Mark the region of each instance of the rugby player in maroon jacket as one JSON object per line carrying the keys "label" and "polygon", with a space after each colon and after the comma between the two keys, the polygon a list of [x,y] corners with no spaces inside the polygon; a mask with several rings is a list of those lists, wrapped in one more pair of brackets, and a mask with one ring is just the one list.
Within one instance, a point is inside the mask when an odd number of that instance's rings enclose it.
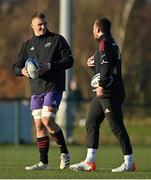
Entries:
{"label": "rugby player in maroon jacket", "polygon": [[90,106],[88,117],[86,121],[87,150],[87,155],[84,161],[80,163],[71,165],[70,168],[74,170],[80,171],[91,171],[96,170],[96,163],[95,165],[96,158],[96,154],[99,144],[99,132],[100,126],[106,116],[106,118],[110,126],[112,131],[118,140],[120,144],[124,157],[124,161],[120,167],[111,170],[112,172],[135,171],[135,165],[133,161],[132,153],[132,149],[129,137],[123,122],[123,115],[121,107],[125,97],[124,84],[123,86],[121,67],[121,58],[119,50],[117,45],[113,39],[110,31],[111,27],[111,23],[108,19],[104,18],[102,19],[97,19],[94,24],[93,29],[93,34],[98,43],[98,47],[94,55],[87,60],[87,64],[94,72],[94,76],[92,79],[91,83],[93,90],[96,94],[92,100]]}

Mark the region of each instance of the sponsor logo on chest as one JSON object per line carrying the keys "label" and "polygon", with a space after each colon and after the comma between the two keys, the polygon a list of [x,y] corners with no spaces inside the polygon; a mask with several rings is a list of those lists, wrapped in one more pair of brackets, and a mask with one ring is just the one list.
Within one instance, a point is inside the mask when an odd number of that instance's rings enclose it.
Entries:
{"label": "sponsor logo on chest", "polygon": [[32,46],[30,49],[30,51],[34,51],[34,47]]}
{"label": "sponsor logo on chest", "polygon": [[51,42],[47,42],[45,45],[45,47],[50,47],[51,46]]}

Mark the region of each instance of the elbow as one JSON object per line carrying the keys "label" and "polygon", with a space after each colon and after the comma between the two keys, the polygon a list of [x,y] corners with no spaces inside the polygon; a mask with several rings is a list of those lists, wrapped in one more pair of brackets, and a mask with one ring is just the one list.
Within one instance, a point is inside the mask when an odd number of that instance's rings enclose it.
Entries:
{"label": "elbow", "polygon": [[73,66],[74,60],[72,56],[69,61],[68,66],[67,68],[71,68]]}
{"label": "elbow", "polygon": [[21,69],[19,68],[14,64],[13,66],[13,70],[17,77],[18,76],[23,76],[21,72]]}
{"label": "elbow", "polygon": [[70,67],[72,67],[74,62],[73,56],[71,59]]}

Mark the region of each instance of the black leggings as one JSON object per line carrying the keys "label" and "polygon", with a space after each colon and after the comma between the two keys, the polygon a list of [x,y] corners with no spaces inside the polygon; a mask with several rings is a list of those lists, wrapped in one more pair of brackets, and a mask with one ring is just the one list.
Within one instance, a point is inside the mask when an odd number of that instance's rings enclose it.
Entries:
{"label": "black leggings", "polygon": [[103,121],[106,116],[112,131],[118,140],[121,146],[123,154],[125,155],[132,154],[132,149],[129,137],[123,122],[123,114],[121,108],[122,103],[116,101],[108,98],[100,98],[94,97],[91,102],[91,103],[88,116],[86,123],[86,129],[87,135],[86,133],[87,143],[87,147],[90,148],[98,149],[99,141],[99,133],[100,125]]}

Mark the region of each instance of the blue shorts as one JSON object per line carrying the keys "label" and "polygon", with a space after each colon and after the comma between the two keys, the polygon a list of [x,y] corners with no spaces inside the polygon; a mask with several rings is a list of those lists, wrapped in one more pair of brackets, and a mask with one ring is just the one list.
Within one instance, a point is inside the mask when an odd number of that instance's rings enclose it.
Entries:
{"label": "blue shorts", "polygon": [[44,108],[42,107],[45,106],[49,106],[51,107],[58,108],[62,99],[62,96],[63,92],[61,91],[50,91],[50,92],[39,94],[41,95],[32,95],[31,98],[31,110],[40,109]]}

